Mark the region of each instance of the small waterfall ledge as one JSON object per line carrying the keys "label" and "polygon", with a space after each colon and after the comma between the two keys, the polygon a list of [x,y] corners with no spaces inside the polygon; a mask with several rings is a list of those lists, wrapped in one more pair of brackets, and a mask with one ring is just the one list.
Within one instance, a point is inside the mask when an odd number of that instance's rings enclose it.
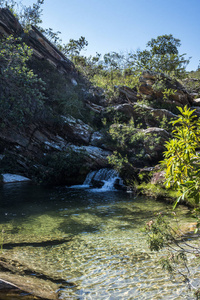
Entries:
{"label": "small waterfall ledge", "polygon": [[81,185],[75,185],[70,187],[73,188],[83,188],[90,189],[93,191],[101,192],[112,191],[121,190],[125,188],[123,181],[119,176],[118,172],[112,169],[105,168],[101,168],[103,169],[92,171],[87,175],[85,180],[83,184]]}

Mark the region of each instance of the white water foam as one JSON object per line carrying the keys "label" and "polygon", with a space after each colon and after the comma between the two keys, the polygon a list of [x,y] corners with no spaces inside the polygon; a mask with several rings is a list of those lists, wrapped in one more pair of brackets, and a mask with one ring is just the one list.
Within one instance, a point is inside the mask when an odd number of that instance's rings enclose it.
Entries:
{"label": "white water foam", "polygon": [[[96,171],[91,171],[87,176],[83,184],[84,185],[77,185],[71,186],[71,188],[84,189],[89,189],[90,187],[90,191],[95,192],[99,192],[116,191],[115,185],[118,180],[119,185],[123,185],[123,182],[119,175],[116,171],[111,169],[104,168]],[[103,184],[102,187],[98,188],[93,187],[95,184],[95,182],[101,184]]]}

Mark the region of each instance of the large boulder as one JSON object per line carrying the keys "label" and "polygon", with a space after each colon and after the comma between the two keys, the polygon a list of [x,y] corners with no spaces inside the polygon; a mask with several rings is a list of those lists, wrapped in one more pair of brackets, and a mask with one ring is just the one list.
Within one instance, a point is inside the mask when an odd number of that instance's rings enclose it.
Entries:
{"label": "large boulder", "polygon": [[157,161],[162,158],[162,154],[165,149],[165,142],[168,141],[171,136],[166,130],[160,128],[152,127],[154,128],[150,128],[143,130],[144,138],[144,146],[146,153],[149,158],[149,159]]}
{"label": "large boulder", "polygon": [[194,99],[193,100],[193,106],[198,106],[199,108],[200,104],[200,98],[196,98]]}
{"label": "large boulder", "polygon": [[110,151],[104,150],[101,148],[93,146],[78,146],[72,145],[70,146],[73,151],[77,152],[77,154],[83,152],[84,150],[85,154],[85,158],[87,162],[86,166],[90,169],[96,169],[109,167],[108,159],[109,158],[107,157],[113,153]]}
{"label": "large boulder", "polygon": [[101,147],[102,148],[105,141],[105,137],[104,134],[98,131],[97,131],[93,133],[90,140],[90,145],[98,147]]}
{"label": "large boulder", "polygon": [[140,81],[139,90],[140,95],[141,99],[143,94],[144,95],[150,96],[147,100],[151,99],[153,100],[158,99],[162,99],[162,101],[164,89],[170,89],[174,91],[174,94],[169,95],[168,99],[164,101],[173,104],[171,105],[179,106],[183,106],[187,105],[190,106],[192,102],[192,98],[187,91],[181,84],[181,83],[176,80],[166,76],[163,74],[153,73],[155,72],[144,71],[141,76],[139,80]]}
{"label": "large boulder", "polygon": [[170,120],[177,117],[177,115],[166,109],[161,109],[153,108],[143,104],[136,103],[130,104],[132,103],[125,103],[114,106],[114,110],[117,112],[119,112],[122,114],[129,120],[132,118],[142,117],[140,116],[144,115],[147,119],[148,115],[152,115],[154,118],[158,118],[161,119],[164,117]]}
{"label": "large boulder", "polygon": [[63,132],[67,140],[69,140],[69,139],[80,144],[89,144],[91,136],[94,130],[90,126],[86,124],[82,121],[80,119],[76,119],[71,116],[65,117],[67,116],[62,116],[63,124]]}
{"label": "large boulder", "polygon": [[163,152],[165,149],[165,142],[168,141],[171,136],[166,130],[160,128],[154,127],[149,127],[151,128],[143,129],[136,129],[135,132],[136,138],[136,142],[131,146],[133,147],[129,147],[128,154],[130,163],[134,166],[138,168],[143,168],[146,166],[152,166],[156,163],[157,164],[163,157]]}
{"label": "large boulder", "polygon": [[125,86],[121,86],[123,87],[116,87],[114,88],[118,89],[119,95],[119,97],[123,98],[126,101],[130,103],[131,102],[136,102],[138,100],[137,91],[136,89],[132,89],[132,88]]}

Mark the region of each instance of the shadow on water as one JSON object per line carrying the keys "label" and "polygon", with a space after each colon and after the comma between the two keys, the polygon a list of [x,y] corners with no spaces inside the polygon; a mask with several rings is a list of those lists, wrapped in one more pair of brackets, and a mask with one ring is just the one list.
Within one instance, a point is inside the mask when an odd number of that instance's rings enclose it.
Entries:
{"label": "shadow on water", "polygon": [[[5,228],[4,250],[7,259],[14,259],[18,263],[27,266],[36,273],[51,277],[56,276],[77,285],[72,289],[64,287],[61,291],[61,299],[136,299],[140,300],[147,299],[177,299],[174,295],[182,293],[182,286],[169,284],[157,264],[158,259],[155,254],[149,253],[146,243],[145,234],[141,232],[141,227],[158,212],[171,209],[171,207],[151,199],[140,197],[135,198],[124,192],[97,192],[89,190],[62,188],[47,188],[39,186],[34,186],[29,183],[22,183],[7,185],[0,187],[0,230]],[[159,289],[163,293],[161,298],[158,294]],[[183,214],[187,215],[187,210],[182,210]]]}
{"label": "shadow on water", "polygon": [[113,205],[119,201],[126,199],[133,200],[123,192],[109,192],[97,193],[87,190],[69,189],[65,187],[59,188],[48,188],[40,186],[36,186],[29,183],[12,183],[0,187],[0,197],[1,201],[0,208],[0,223],[4,224],[7,223],[12,222],[13,226],[9,230],[9,234],[17,234],[22,230],[21,225],[22,223],[26,225],[33,219],[45,215],[55,219],[61,217],[62,219],[57,229],[66,234],[72,233],[76,235],[82,232],[97,232],[99,229],[99,224],[96,220],[96,217],[101,219],[112,217],[119,209],[114,207],[110,208],[110,202]]}

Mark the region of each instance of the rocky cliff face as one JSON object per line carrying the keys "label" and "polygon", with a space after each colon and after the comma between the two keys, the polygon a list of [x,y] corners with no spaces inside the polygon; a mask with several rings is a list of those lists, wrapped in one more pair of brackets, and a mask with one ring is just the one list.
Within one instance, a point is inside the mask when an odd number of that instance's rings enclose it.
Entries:
{"label": "rocky cliff face", "polygon": [[[71,99],[63,116],[61,111],[58,117],[59,121],[50,121],[46,119],[19,127],[8,123],[0,129],[0,167],[3,172],[16,172],[29,177],[34,177],[37,172],[49,172],[49,162],[44,162],[48,155],[50,163],[55,155],[71,153],[80,157],[85,166],[76,167],[76,172],[81,173],[82,176],[74,176],[75,180],[82,181],[89,169],[99,168],[108,166],[107,157],[111,152],[98,147],[95,142],[98,138],[94,136],[95,131],[92,127],[81,120],[73,117],[70,115],[75,106],[80,105],[73,101],[73,96],[76,101],[84,103],[80,109],[95,112],[93,118],[95,118],[95,114],[99,117],[102,107],[96,104],[98,96],[89,90],[88,82],[78,74],[72,62],[68,59],[40,32],[34,26],[28,33],[24,32],[22,27],[18,21],[8,9],[0,9],[0,37],[12,35],[19,38],[33,49],[33,57],[29,64],[35,73],[39,73],[43,80],[47,82],[47,101],[56,102],[52,104],[57,110],[58,103],[57,98]],[[63,77],[62,88],[59,95],[59,90],[60,86],[56,86],[58,78]],[[53,100],[49,99],[48,95],[53,93],[56,90]],[[66,170],[66,183],[68,182]],[[70,178],[70,183],[73,183]],[[80,111],[81,116],[83,112]],[[80,160],[76,161],[80,163]],[[69,177],[71,176],[69,171]]]}
{"label": "rocky cliff face", "polygon": [[[123,124],[127,124],[133,118],[136,129],[135,134],[139,135],[139,134],[143,135],[143,139],[138,142],[136,146],[131,149],[133,156],[132,160],[135,166],[151,166],[162,159],[162,153],[165,149],[164,143],[171,137],[171,129],[168,121],[174,120],[179,112],[177,107],[182,107],[186,105],[196,110],[195,114],[199,116],[199,110],[197,106],[198,100],[195,100],[193,96],[187,92],[187,91],[181,83],[162,74],[145,71],[140,78],[138,87],[132,89],[126,86],[120,87],[116,87],[120,95],[112,101],[112,108],[118,115]],[[143,154],[141,159],[135,159],[134,155],[136,155],[139,148]],[[112,121],[112,114],[104,115]]]}
{"label": "rocky cliff face", "polygon": [[[50,64],[57,76],[63,78],[65,87],[61,95],[67,99],[70,90],[69,98],[76,93],[83,103],[82,109],[93,116],[87,123],[87,117],[83,120],[71,116],[72,107],[77,105],[72,99],[64,114],[60,113],[58,122],[54,122],[44,119],[19,128],[8,123],[0,131],[0,172],[16,172],[31,178],[39,177],[41,180],[50,178],[51,183],[55,180],[55,184],[68,184],[81,183],[90,169],[97,169],[109,166],[107,157],[115,148],[112,143],[108,142],[102,130],[102,118],[112,119],[111,114],[107,112],[107,103],[102,93],[90,86],[76,70],[72,62],[65,57],[43,34],[33,27],[29,33],[25,33],[16,18],[6,9],[0,9],[0,36],[12,34],[16,37],[21,37],[23,41],[33,49],[33,56],[31,67],[43,77],[49,85],[50,90],[54,84],[58,91],[55,80],[49,80],[51,69],[43,70],[44,63]],[[142,129],[137,129],[137,133],[141,132],[146,138],[128,151],[132,153],[132,163],[136,166],[152,165],[161,158],[164,147],[164,141],[170,137],[170,133],[166,130],[159,127],[162,119],[170,120],[176,117],[176,106],[189,106],[198,105],[179,82],[167,78],[163,75],[144,72],[140,80],[139,89],[131,89],[127,87],[118,87],[119,95],[111,105],[114,112],[120,113],[123,121],[128,122],[131,118],[143,124]],[[162,87],[160,89],[159,84],[164,82],[168,88],[176,91],[164,99]],[[139,161],[135,158],[136,148],[143,148],[143,156]],[[53,88],[47,95],[54,93]],[[56,179],[55,172],[60,173]],[[54,106],[58,105],[55,100]]]}
{"label": "rocky cliff face", "polygon": [[33,26],[29,33],[25,33],[22,27],[18,21],[10,11],[10,10],[2,8],[0,11],[0,36],[8,36],[12,34],[15,37],[21,37],[24,42],[33,49],[34,56],[40,60],[44,59],[49,61],[51,64],[62,72],[68,73],[71,72],[75,72],[75,68],[72,62],[63,55],[50,41],[46,39],[46,37]]}

